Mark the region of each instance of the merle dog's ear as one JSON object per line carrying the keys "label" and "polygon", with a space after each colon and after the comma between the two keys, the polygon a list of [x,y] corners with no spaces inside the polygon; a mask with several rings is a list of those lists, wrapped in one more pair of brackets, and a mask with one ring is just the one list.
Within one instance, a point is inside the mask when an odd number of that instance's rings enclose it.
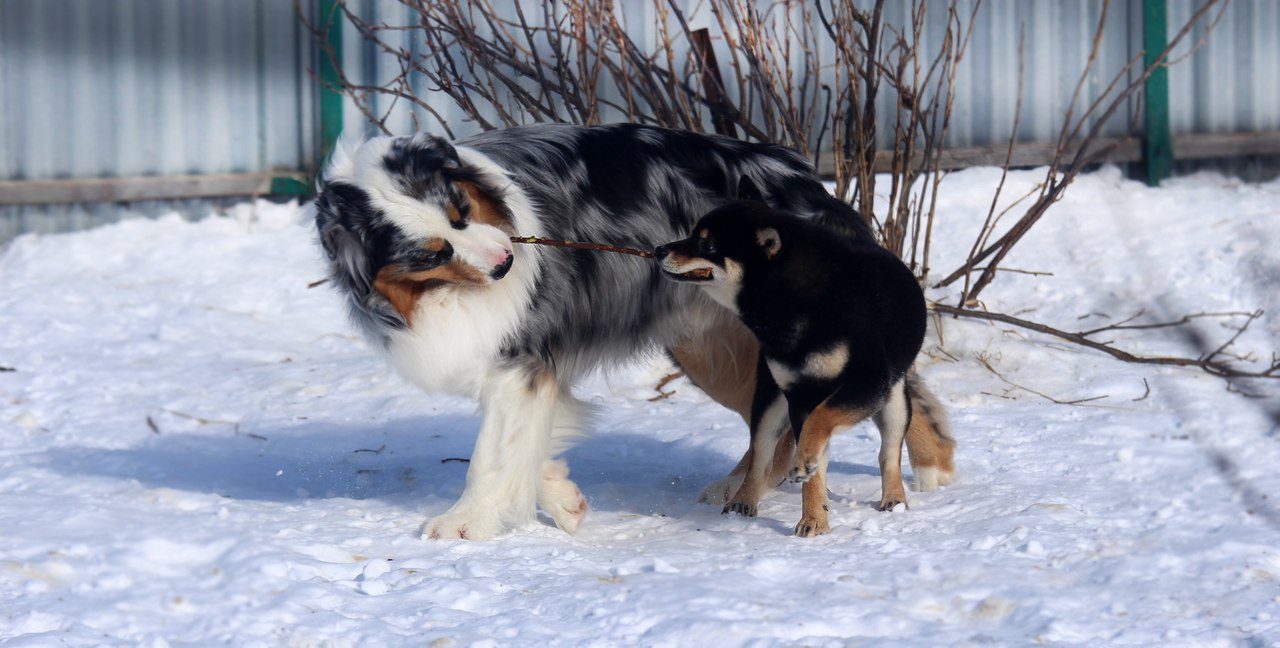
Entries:
{"label": "merle dog's ear", "polygon": [[320,242],[331,262],[332,278],[351,290],[359,297],[367,296],[372,287],[368,258],[361,237],[344,225],[340,214],[343,207],[343,200],[334,190],[321,195],[315,203],[316,213],[316,223]]}
{"label": "merle dog's ear", "polygon": [[371,291],[371,282],[368,258],[358,237],[335,220],[320,227],[320,240],[332,263],[334,278],[349,287],[357,296],[364,297]]}
{"label": "merle dog's ear", "polygon": [[746,175],[742,175],[739,180],[736,196],[737,200],[747,200],[751,201],[766,202],[762,193],[752,179]]}
{"label": "merle dog's ear", "polygon": [[779,234],[777,230],[771,227],[757,229],[757,242],[765,254],[767,258],[774,259],[781,249],[781,243]]}
{"label": "merle dog's ear", "polygon": [[395,138],[384,156],[383,165],[389,173],[410,188],[412,193],[425,194],[435,190],[450,172],[455,171],[462,166],[457,150],[452,144],[442,138],[423,133],[413,136]]}
{"label": "merle dog's ear", "polygon": [[439,137],[432,136],[433,143],[439,157],[441,168],[445,170],[454,170],[461,167],[461,161],[456,149],[451,143]]}

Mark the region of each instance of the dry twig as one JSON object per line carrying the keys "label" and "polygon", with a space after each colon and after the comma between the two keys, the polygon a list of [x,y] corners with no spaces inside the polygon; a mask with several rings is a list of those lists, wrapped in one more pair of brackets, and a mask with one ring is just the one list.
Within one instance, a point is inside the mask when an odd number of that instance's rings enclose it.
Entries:
{"label": "dry twig", "polygon": [[521,236],[519,237],[511,237],[511,242],[523,244],[532,244],[556,247],[587,250],[617,253],[647,258],[655,258],[652,251],[608,244],[581,242],[532,236]]}
{"label": "dry twig", "polygon": [[[929,307],[938,312],[954,316],[1005,323],[1060,339],[1110,355],[1115,358],[1131,363],[1198,368],[1208,373],[1222,377],[1261,378],[1280,378],[1280,360],[1274,358],[1268,368],[1257,370],[1244,369],[1223,358],[1224,352],[1263,312],[1259,311],[1249,313],[1247,319],[1227,342],[1197,357],[1161,356],[1137,355],[1118,348],[1109,342],[1100,342],[1087,337],[1099,331],[1069,332],[1036,322],[1000,313],[961,308],[932,302]],[[1166,328],[1181,325],[1183,320],[1147,325],[1142,328]]]}

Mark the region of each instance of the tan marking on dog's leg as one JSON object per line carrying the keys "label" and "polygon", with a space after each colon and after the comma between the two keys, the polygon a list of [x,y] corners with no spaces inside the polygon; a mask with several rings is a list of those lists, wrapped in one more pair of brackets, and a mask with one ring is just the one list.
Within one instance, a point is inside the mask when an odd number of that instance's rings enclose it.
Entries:
{"label": "tan marking on dog's leg", "polygon": [[810,413],[803,426],[796,450],[796,459],[789,475],[793,482],[802,482],[808,480],[816,472],[821,456],[835,430],[839,428],[850,427],[864,420],[871,414],[865,408],[854,408],[850,409],[830,405],[825,401]]}
{"label": "tan marking on dog's leg", "polygon": [[878,508],[882,511],[892,510],[899,503],[906,504],[907,500],[903,483],[901,470],[902,450],[908,426],[910,413],[904,382],[900,381],[891,388],[889,395],[880,409],[873,417],[881,435],[881,445],[879,455],[879,463],[882,479],[882,498]]}
{"label": "tan marking on dog's leg", "polygon": [[955,475],[954,460],[955,441],[952,436],[944,407],[928,389],[920,378],[912,372],[907,379],[907,387],[911,397],[912,411],[911,422],[906,434],[906,445],[917,489],[921,491],[931,491],[951,483]]}
{"label": "tan marking on dog's leg", "polygon": [[824,534],[830,531],[828,497],[826,483],[826,476],[829,457],[829,444],[821,453],[816,471],[804,484],[802,488],[802,516],[795,528],[795,535],[802,537],[811,537]]}

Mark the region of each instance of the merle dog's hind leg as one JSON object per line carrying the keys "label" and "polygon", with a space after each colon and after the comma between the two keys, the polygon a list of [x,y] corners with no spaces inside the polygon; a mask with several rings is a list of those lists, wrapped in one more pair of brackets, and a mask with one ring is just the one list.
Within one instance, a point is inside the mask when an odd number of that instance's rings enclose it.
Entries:
{"label": "merle dog's hind leg", "polygon": [[[742,458],[727,476],[708,485],[701,490],[698,497],[698,502],[722,505],[727,503],[739,489],[744,481],[754,455],[750,444]],[[772,459],[764,485],[764,492],[776,487],[786,480],[793,461],[795,446],[795,436],[789,427],[779,433],[776,444],[772,452]]]}
{"label": "merle dog's hind leg", "polygon": [[[750,428],[752,420],[752,409],[756,394],[759,345],[753,334],[732,314],[718,306],[712,306],[710,311],[694,319],[706,327],[681,342],[670,347],[668,351],[672,359],[692,383],[721,405],[739,414]],[[700,502],[723,505],[728,502],[741,487],[754,459],[753,443],[727,476],[709,484],[700,491],[698,498]],[[791,453],[789,445],[785,453]],[[783,447],[780,439],[778,447]]]}

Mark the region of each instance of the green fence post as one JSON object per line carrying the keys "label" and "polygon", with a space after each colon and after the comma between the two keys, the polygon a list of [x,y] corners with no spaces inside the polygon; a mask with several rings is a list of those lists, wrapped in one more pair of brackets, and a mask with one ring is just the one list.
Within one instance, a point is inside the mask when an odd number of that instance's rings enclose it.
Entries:
{"label": "green fence post", "polygon": [[341,84],[339,70],[343,63],[342,12],[336,0],[319,0],[319,17],[324,26],[325,46],[320,55],[319,68],[319,76],[321,81],[319,114],[320,128],[320,160],[327,160],[341,133],[343,126],[343,94],[337,90]]}
{"label": "green fence post", "polygon": [[[1167,59],[1151,72],[1144,85],[1145,133],[1143,140],[1143,155],[1148,186],[1158,186],[1161,180],[1170,177],[1174,160],[1169,117],[1169,96]],[[1143,0],[1143,30],[1144,68],[1150,68],[1157,63],[1158,58],[1167,46],[1167,0]]]}
{"label": "green fence post", "polygon": [[[320,48],[318,59],[319,94],[318,99],[319,145],[319,161],[316,166],[317,174],[334,149],[343,127],[343,94],[335,88],[340,87],[340,70],[343,63],[342,36],[342,12],[337,0],[318,0],[316,4],[317,10],[317,22],[321,27],[324,43]],[[281,195],[305,197],[312,195],[313,189],[301,174],[281,174],[271,179],[269,192],[274,195]]]}

